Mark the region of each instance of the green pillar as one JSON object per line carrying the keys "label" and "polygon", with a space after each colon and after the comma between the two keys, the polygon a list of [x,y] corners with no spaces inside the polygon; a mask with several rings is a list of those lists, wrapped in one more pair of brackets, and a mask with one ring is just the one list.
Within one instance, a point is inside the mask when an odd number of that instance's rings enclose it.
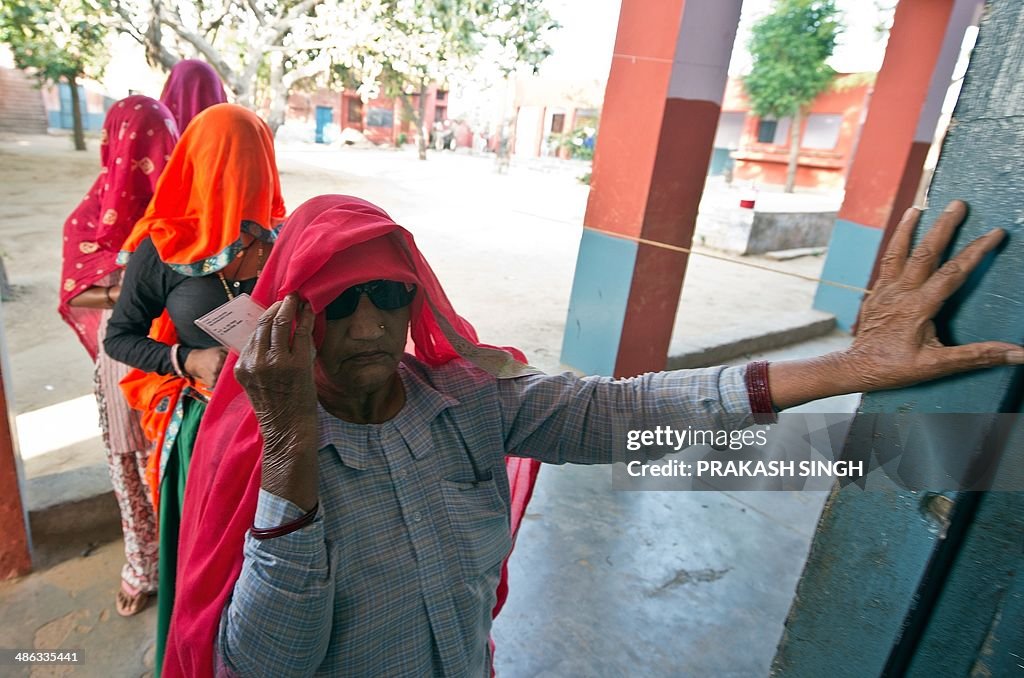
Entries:
{"label": "green pillar", "polygon": [[[1024,586],[1024,494],[1020,492],[944,492],[906,491],[884,478],[875,478],[867,491],[853,486],[834,491],[826,504],[773,666],[774,676],[997,676],[1024,674]],[[977,43],[929,195],[930,208],[921,221],[928,225],[948,201],[958,197],[970,203],[970,216],[956,237],[955,250],[997,225],[1010,234],[998,254],[986,261],[936,319],[940,337],[949,344],[996,339],[1020,344],[1024,336],[1024,203],[1019,192],[1024,179],[1024,95],[1020,75],[1024,69],[1024,3],[991,1],[986,8]],[[941,413],[1021,413],[1024,368],[1008,367],[956,376],[912,388],[867,395],[860,413],[927,413],[930,430],[987,440],[1004,454],[995,478],[1021,489],[1020,470],[1024,465],[1024,434],[1019,417],[975,419],[969,431]],[[846,454],[859,455],[866,446],[905,453],[898,436],[869,430],[876,420],[866,416],[856,419],[846,444]],[[951,435],[935,435],[915,452],[932,452],[951,441]]]}

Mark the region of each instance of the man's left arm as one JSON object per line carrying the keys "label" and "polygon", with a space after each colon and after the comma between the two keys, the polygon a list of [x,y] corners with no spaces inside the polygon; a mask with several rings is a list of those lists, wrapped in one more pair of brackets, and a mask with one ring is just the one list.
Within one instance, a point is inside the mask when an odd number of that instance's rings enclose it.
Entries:
{"label": "man's left arm", "polygon": [[[715,367],[647,374],[629,379],[598,377],[579,378],[569,374],[550,376],[531,376],[498,381],[504,424],[506,449],[510,454],[535,458],[548,463],[608,463],[634,458],[627,446],[631,432],[656,431],[659,427],[683,430],[687,428],[716,430],[742,428],[753,423],[745,381],[746,367]],[[648,448],[665,446],[643,445]]]}
{"label": "man's left arm", "polygon": [[1024,347],[996,340],[947,347],[939,341],[933,317],[978,265],[1006,236],[1000,228],[989,231],[940,266],[941,257],[967,213],[966,203],[952,201],[912,253],[911,244],[921,211],[907,210],[881,260],[878,281],[862,305],[857,334],[850,349],[813,358],[737,368],[721,368],[650,374],[624,381],[604,378],[536,377],[499,382],[509,452],[557,463],[568,461],[599,463],[619,460],[632,432],[655,431],[659,425],[675,428],[735,429],[752,422],[726,416],[750,412],[753,399],[758,413],[788,408],[808,401],[841,394],[898,388],[972,369],[1024,363]]}

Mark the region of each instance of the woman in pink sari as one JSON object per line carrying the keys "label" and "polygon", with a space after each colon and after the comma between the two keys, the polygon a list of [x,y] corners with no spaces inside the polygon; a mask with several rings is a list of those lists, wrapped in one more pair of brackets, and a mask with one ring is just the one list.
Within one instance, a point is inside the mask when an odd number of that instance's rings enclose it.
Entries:
{"label": "woman in pink sari", "polygon": [[111,480],[120,509],[127,561],[122,571],[122,583],[117,596],[117,611],[125,617],[141,611],[157,588],[157,541],[155,516],[144,479],[149,445],[140,427],[138,414],[127,406],[118,384],[129,368],[109,358],[101,349],[107,321],[120,292],[121,270],[115,260],[122,243],[145,210],[178,137],[177,127],[167,107],[146,96],[130,96],[111,107],[104,124],[101,145],[101,173],[84,198],[65,222],[59,313],[74,331],[96,365],[94,384]]}
{"label": "woman in pink sari", "polygon": [[214,69],[208,64],[199,60],[188,59],[179,61],[171,70],[159,100],[166,105],[176,121],[179,132],[183,133],[191,120],[202,111],[216,104],[228,102],[222,82]]}

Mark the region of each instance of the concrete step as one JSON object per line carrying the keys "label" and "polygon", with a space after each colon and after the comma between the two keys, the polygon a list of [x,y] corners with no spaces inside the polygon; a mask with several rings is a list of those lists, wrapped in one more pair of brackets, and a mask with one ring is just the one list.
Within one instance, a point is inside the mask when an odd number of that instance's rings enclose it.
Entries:
{"label": "concrete step", "polygon": [[780,314],[773,318],[772,327],[766,331],[764,327],[750,326],[738,328],[723,332],[672,340],[666,369],[685,369],[717,365],[744,356],[787,346],[826,335],[835,328],[835,318],[830,314],[814,310],[806,310]]}
{"label": "concrete step", "polygon": [[120,515],[109,478],[105,453],[97,420],[96,402],[91,394],[18,415],[16,421],[19,449],[25,476],[24,499],[28,511],[34,545],[49,550],[53,545],[71,541],[81,534],[116,534],[120,526]]}

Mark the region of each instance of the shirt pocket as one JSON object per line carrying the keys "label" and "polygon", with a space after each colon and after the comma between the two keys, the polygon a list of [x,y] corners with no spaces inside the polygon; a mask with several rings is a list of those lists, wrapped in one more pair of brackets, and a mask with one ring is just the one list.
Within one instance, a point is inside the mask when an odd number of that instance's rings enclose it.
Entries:
{"label": "shirt pocket", "polygon": [[499,491],[496,478],[473,482],[461,482],[442,480],[441,486],[447,515],[456,542],[460,564],[467,576],[481,576],[502,562],[512,548],[507,507]]}

